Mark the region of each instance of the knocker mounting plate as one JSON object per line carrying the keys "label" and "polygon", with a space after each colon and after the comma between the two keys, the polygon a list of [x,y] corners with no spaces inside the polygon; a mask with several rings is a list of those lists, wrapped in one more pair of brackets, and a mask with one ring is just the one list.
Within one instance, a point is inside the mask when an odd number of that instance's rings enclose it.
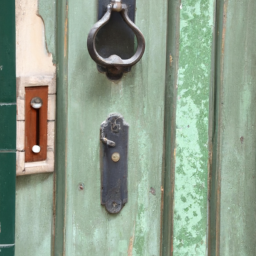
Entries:
{"label": "knocker mounting plate", "polygon": [[98,21],[92,28],[88,36],[87,45],[90,55],[97,64],[98,70],[103,73],[106,73],[107,77],[112,80],[120,80],[123,74],[130,71],[132,66],[136,64],[141,58],[144,52],[145,46],[145,41],[143,35],[134,23],[135,17],[136,0],[98,0]]}
{"label": "knocker mounting plate", "polygon": [[107,211],[112,214],[119,213],[127,202],[128,197],[127,180],[127,176],[128,172],[127,168],[128,142],[128,131],[129,127],[120,114],[111,114],[101,125],[100,131],[101,149],[101,156],[100,154],[101,162],[101,204],[104,205]]}

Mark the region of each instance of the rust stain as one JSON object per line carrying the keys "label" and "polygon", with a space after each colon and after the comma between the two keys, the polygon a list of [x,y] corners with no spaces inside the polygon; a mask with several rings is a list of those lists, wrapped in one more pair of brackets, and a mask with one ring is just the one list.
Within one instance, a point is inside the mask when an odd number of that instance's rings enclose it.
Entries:
{"label": "rust stain", "polygon": [[220,254],[220,195],[221,193],[220,188],[221,190],[220,183],[220,172],[219,174],[218,181],[217,196],[216,200],[217,204],[216,209],[216,256],[219,256]]}
{"label": "rust stain", "polygon": [[[223,12],[223,21],[222,36],[221,55],[222,53],[221,68],[222,66],[221,72],[222,70],[222,75],[223,75],[223,65],[224,59],[223,57],[225,49],[225,44],[226,30],[227,14],[228,1],[226,1],[224,5]],[[220,77],[224,78],[223,77],[223,76]]]}
{"label": "rust stain", "polygon": [[169,56],[170,66],[172,66],[173,59],[172,55]]}
{"label": "rust stain", "polygon": [[130,239],[128,250],[128,256],[132,256],[133,247],[134,239],[134,234]]}
{"label": "rust stain", "polygon": [[[218,167],[217,174],[217,182],[216,201],[216,238],[215,236],[216,242],[216,256],[220,256],[220,205],[221,187],[221,183],[220,185],[221,179],[221,175],[220,170]],[[220,99],[222,103],[222,95],[223,97],[222,89],[224,77],[224,60],[225,44],[226,32],[227,16],[228,4],[228,0],[226,0],[225,2],[224,0],[223,13],[223,21],[222,32],[222,36],[221,43],[222,41],[221,48],[221,63],[220,61],[221,69],[220,80],[221,88]],[[219,125],[221,122],[221,114],[219,117]],[[218,136],[218,140],[220,141],[220,133]],[[218,158],[221,156],[217,156]]]}

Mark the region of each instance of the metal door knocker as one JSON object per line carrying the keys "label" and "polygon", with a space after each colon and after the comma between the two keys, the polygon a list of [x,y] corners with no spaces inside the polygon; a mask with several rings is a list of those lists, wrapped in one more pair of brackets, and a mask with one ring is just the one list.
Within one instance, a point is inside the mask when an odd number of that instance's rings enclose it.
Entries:
{"label": "metal door knocker", "polygon": [[[99,71],[106,73],[107,77],[112,80],[120,80],[123,74],[130,71],[132,66],[136,64],[142,57],[145,49],[145,40],[142,33],[134,23],[135,15],[135,0],[114,0],[110,2],[109,0],[98,0],[99,3],[98,8],[98,21],[92,28],[89,33],[87,41],[87,45],[89,53],[92,59],[97,63]],[[137,48],[134,54],[135,40],[134,34],[137,39]]]}

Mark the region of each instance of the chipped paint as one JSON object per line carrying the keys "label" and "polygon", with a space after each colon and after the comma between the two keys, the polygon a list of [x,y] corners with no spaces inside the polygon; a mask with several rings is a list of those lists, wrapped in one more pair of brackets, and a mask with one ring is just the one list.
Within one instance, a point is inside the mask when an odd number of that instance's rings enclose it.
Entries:
{"label": "chipped paint", "polygon": [[39,0],[38,5],[38,14],[42,19],[44,23],[45,31],[45,38],[46,48],[48,52],[52,54],[53,63],[57,62],[56,61],[56,51],[55,47],[56,41],[55,37],[56,23],[56,0]]}
{"label": "chipped paint", "polygon": [[173,59],[172,55],[169,56],[170,66],[172,66]]}
{"label": "chipped paint", "polygon": [[133,256],[132,252],[133,250],[134,236],[134,235],[130,238],[128,250],[127,253],[128,251],[128,256]]}
{"label": "chipped paint", "polygon": [[177,100],[176,135],[176,163],[175,184],[174,231],[173,255],[178,256],[192,255],[201,256],[206,254],[207,211],[207,197],[208,155],[208,116],[210,73],[211,55],[213,12],[208,12],[212,10],[213,0],[183,0],[180,21],[180,51]]}
{"label": "chipped paint", "polygon": [[38,10],[38,1],[20,0],[16,0],[16,69],[17,77],[25,76],[40,75],[45,75],[52,76],[55,72],[55,67],[52,62],[52,55],[47,51],[45,41],[45,32],[44,23],[41,17],[37,16]]}

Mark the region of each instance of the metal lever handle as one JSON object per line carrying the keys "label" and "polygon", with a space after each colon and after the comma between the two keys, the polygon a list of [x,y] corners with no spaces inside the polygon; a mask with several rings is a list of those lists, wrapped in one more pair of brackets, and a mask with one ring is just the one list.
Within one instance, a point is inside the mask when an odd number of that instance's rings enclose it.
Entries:
{"label": "metal lever handle", "polygon": [[36,110],[37,110],[37,118],[36,122],[37,132],[37,136],[36,141],[37,145],[34,145],[32,148],[33,153],[37,154],[40,153],[41,149],[39,145],[39,110],[42,106],[43,103],[41,98],[39,97],[34,97],[31,101],[31,103],[30,103],[32,107]]}
{"label": "metal lever handle", "polygon": [[[90,31],[88,36],[87,43],[88,50],[91,57],[97,64],[104,67],[108,67],[112,66],[117,67],[130,67],[134,65],[142,58],[145,48],[145,41],[144,37],[142,33],[139,29],[130,19],[128,15],[128,8],[126,4],[122,4],[122,0],[116,0],[111,2],[112,3],[107,6],[107,10],[104,16],[96,23],[94,25]],[[112,55],[107,58],[104,58],[98,54],[95,44],[95,40],[98,32],[110,19],[112,11],[116,12],[120,12],[124,20],[127,24],[132,30],[137,38],[137,45],[138,43],[137,49],[135,53],[131,58],[127,59],[123,59],[117,55]]]}

